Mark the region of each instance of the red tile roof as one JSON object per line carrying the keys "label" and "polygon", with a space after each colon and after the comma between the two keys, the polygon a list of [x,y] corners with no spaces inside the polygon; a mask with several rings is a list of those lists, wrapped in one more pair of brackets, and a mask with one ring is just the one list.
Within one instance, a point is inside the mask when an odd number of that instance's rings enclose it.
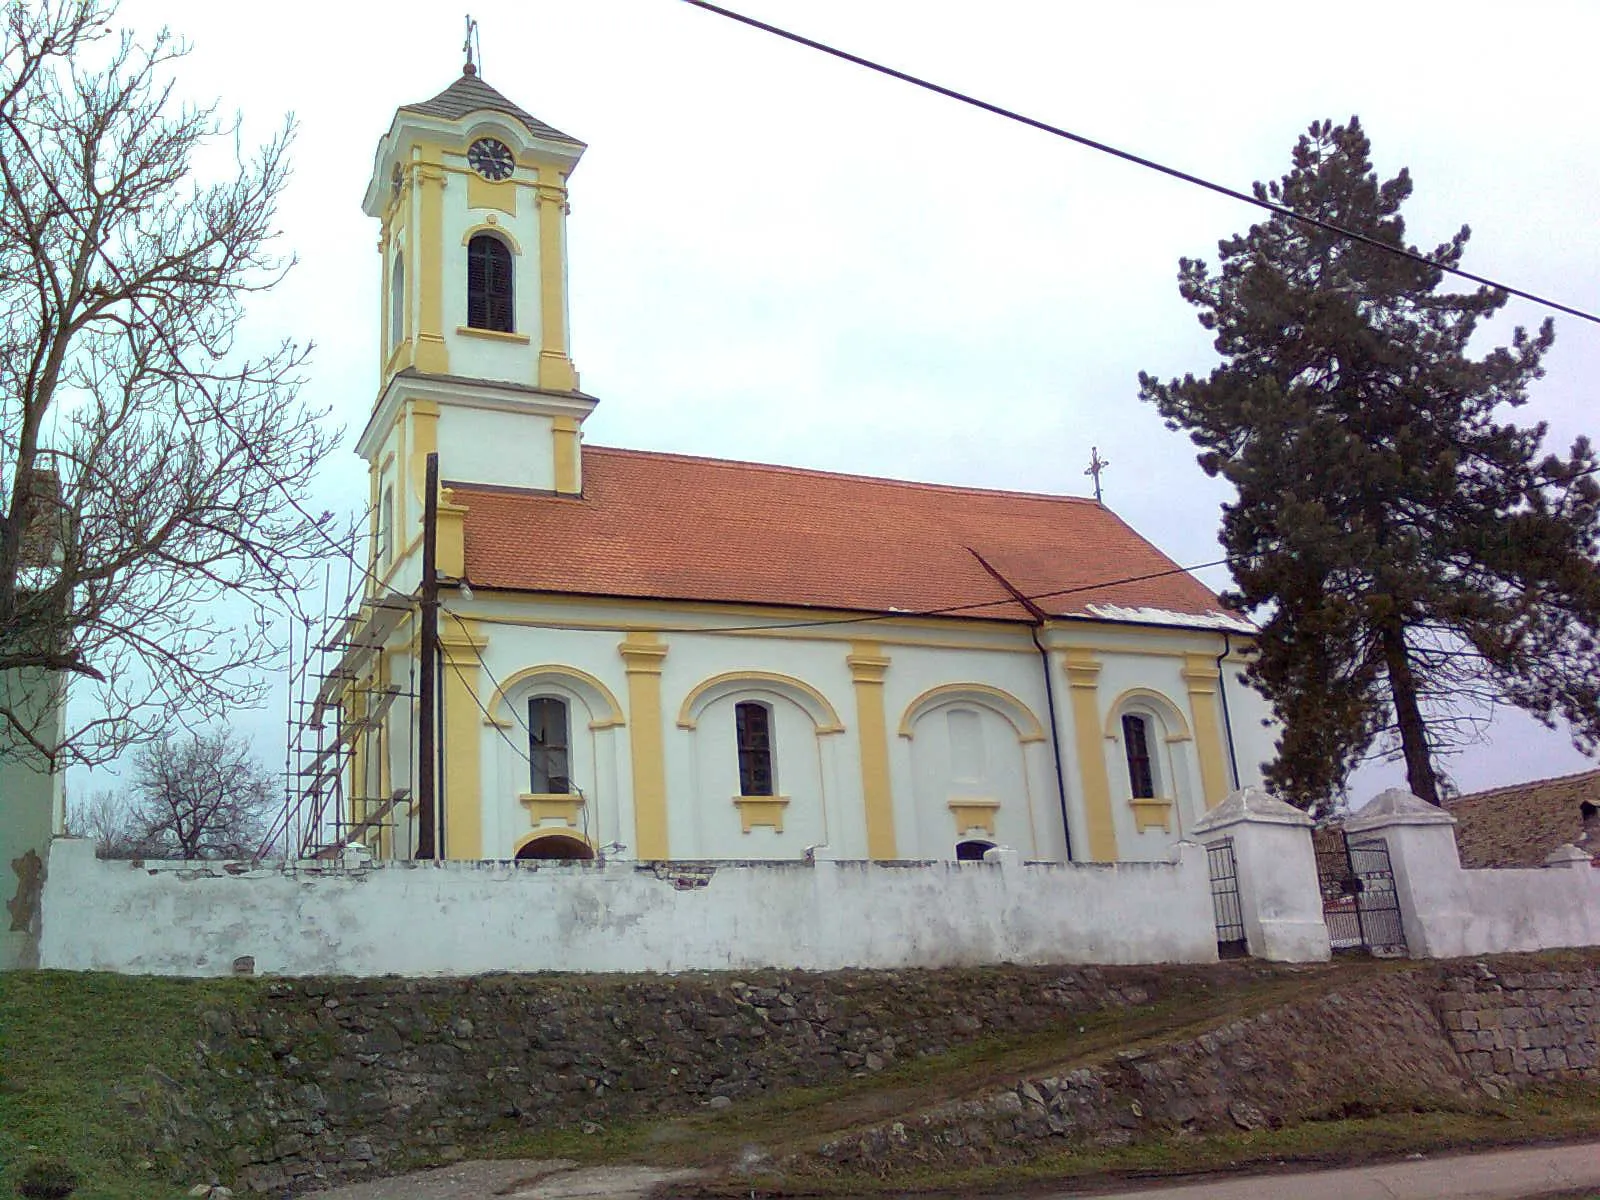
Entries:
{"label": "red tile roof", "polygon": [[1548,853],[1563,843],[1573,843],[1591,851],[1600,849],[1600,844],[1584,839],[1584,825],[1580,810],[1583,802],[1600,805],[1600,769],[1567,776],[1527,782],[1445,800],[1445,809],[1457,818],[1456,837],[1463,867],[1540,867]]}
{"label": "red tile roof", "polygon": [[[1210,592],[1105,507],[1081,498],[932,485],[767,465],[585,446],[583,498],[455,483],[456,501],[465,505],[466,574],[475,587],[619,597],[717,601],[875,612],[921,613],[955,608],[964,617],[1018,620],[1027,616],[996,581],[967,549],[974,549],[1048,614],[1243,627]],[[1155,576],[1104,587],[1105,580]],[[1118,606],[1108,614],[1091,611],[1090,605]]]}

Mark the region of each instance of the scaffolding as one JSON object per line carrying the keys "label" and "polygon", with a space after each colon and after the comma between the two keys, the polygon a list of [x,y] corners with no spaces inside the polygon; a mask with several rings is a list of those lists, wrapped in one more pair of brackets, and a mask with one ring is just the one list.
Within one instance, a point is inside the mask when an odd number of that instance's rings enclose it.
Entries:
{"label": "scaffolding", "polygon": [[388,756],[391,770],[402,767],[389,754],[391,715],[400,705],[398,723],[409,730],[416,698],[415,687],[391,681],[380,685],[379,656],[417,611],[416,600],[402,593],[386,592],[367,597],[342,617],[331,620],[316,637],[307,629],[297,663],[292,648],[283,811],[262,851],[275,848],[288,858],[330,857],[396,825],[394,813],[410,796],[409,766],[406,780],[390,779],[388,788],[375,792],[372,783],[387,773],[370,767]]}

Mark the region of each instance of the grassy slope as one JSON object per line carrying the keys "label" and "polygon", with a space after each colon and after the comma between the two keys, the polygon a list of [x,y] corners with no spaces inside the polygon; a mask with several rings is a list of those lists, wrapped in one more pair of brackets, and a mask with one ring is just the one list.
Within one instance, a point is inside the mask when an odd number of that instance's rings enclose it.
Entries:
{"label": "grassy slope", "polygon": [[29,1159],[42,1155],[63,1156],[83,1178],[77,1197],[151,1197],[172,1195],[174,1190],[148,1162],[141,1140],[138,1106],[152,1068],[180,1077],[189,1067],[202,1011],[244,1002],[250,985],[227,981],[193,981],[52,972],[0,974],[0,1195],[13,1196],[16,1176]]}
{"label": "grassy slope", "polygon": [[[140,1145],[139,1094],[153,1068],[181,1078],[188,1068],[202,1010],[246,1005],[260,985],[253,981],[187,981],[53,973],[0,975],[0,1196],[11,1195],[17,1170],[34,1154],[63,1155],[85,1178],[78,1197],[157,1197],[177,1194]],[[786,1090],[725,1109],[588,1132],[501,1133],[465,1146],[470,1156],[570,1157],[589,1162],[626,1160],[717,1167],[733,1162],[752,1144],[776,1159],[809,1150],[828,1137],[1013,1082],[1019,1077],[1086,1062],[1131,1046],[1184,1038],[1227,1019],[1285,1004],[1361,973],[1409,969],[1403,964],[1352,964],[1283,972],[1224,989],[1200,983],[1173,988],[1160,1004],[1099,1013],[1050,1033],[986,1041],[825,1087]],[[1600,1134],[1600,1090],[1590,1088],[1476,1104],[1468,1111],[1375,1111],[1359,1118],[1310,1123],[1288,1129],[1210,1137],[1172,1137],[1113,1149],[1073,1152],[1051,1151],[1027,1165],[1006,1169],[880,1179],[807,1169],[788,1179],[729,1179],[726,1194],[748,1195],[752,1182],[774,1192],[833,1194],[946,1189],[1203,1171],[1284,1161],[1334,1162],[1457,1146]]]}

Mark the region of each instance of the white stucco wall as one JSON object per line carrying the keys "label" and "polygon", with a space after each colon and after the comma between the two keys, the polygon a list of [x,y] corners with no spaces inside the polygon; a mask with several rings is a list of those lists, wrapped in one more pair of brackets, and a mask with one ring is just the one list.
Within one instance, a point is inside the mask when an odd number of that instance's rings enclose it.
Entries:
{"label": "white stucco wall", "polygon": [[262,974],[459,975],[493,971],[669,971],[771,967],[803,969],[926,967],[996,963],[1206,962],[1217,956],[1204,850],[1189,842],[1175,850],[1172,862],[1100,865],[947,862],[891,865],[854,862],[634,865],[473,863],[253,868],[243,865],[98,862],[88,841],[60,839],[53,844],[44,901],[41,967],[190,976],[227,975],[242,955]]}
{"label": "white stucco wall", "polygon": [[[472,622],[484,644],[479,694],[499,723],[481,726],[483,856],[509,859],[533,828],[518,796],[528,791],[526,700],[535,693],[559,695],[570,703],[573,777],[586,798],[580,832],[595,846],[622,843],[621,858],[635,853],[629,680],[618,647],[629,629],[655,630],[666,649],[660,679],[669,851],[672,858],[798,859],[807,845],[826,845],[830,858],[868,857],[857,698],[848,663],[854,640],[872,642],[889,661],[883,692],[897,858],[949,858],[964,835],[950,801],[969,795],[996,800],[993,840],[1035,860],[1067,858],[1042,662],[1024,625],[969,622],[793,627],[795,614],[752,615],[751,610],[497,596],[480,591],[470,598],[448,594],[445,607]],[[1163,861],[1206,811],[1196,738],[1201,735],[1184,678],[1185,653],[1219,654],[1221,635],[1201,630],[1154,630],[1085,623],[1059,636],[1093,639],[1101,666],[1093,744],[1104,755],[1119,856],[1122,861]],[[777,720],[775,771],[779,793],[789,798],[782,832],[761,824],[745,832],[738,811],[733,709],[741,697],[771,703]],[[1136,829],[1124,750],[1116,736],[1115,704],[1130,691],[1163,696],[1172,718],[1152,738],[1163,792],[1175,801],[1171,828]],[[1075,855],[1083,858],[1087,845],[1079,745],[1067,682],[1058,653],[1053,660],[1057,728]],[[1237,663],[1229,663],[1228,695],[1240,777],[1246,784],[1259,782],[1259,764],[1270,756],[1272,731],[1262,726],[1265,704],[1239,683]],[[981,770],[952,764],[947,722],[954,708],[973,713],[980,727]],[[741,691],[723,692],[684,723],[682,706],[707,680],[742,672],[751,680]],[[534,666],[557,666],[591,677],[607,696],[557,676],[527,677]],[[592,729],[602,719],[613,702],[624,724]],[[818,701],[768,677],[800,680]]]}

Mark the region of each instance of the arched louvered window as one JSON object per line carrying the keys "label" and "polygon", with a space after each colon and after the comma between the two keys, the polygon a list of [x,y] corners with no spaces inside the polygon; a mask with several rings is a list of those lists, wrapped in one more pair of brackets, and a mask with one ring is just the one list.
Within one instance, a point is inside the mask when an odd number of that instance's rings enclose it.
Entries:
{"label": "arched louvered window", "polygon": [[571,794],[573,790],[570,776],[568,707],[563,699],[547,696],[534,696],[528,702],[530,789],[534,794]]}
{"label": "arched louvered window", "polygon": [[468,247],[468,327],[497,332],[514,332],[513,303],[513,256],[505,242],[491,234],[481,233],[471,238]]}
{"label": "arched louvered window", "polygon": [[758,702],[740,702],[735,707],[737,748],[741,796],[774,796],[772,762],[773,741],[772,734],[772,710],[768,705]]}
{"label": "arched louvered window", "polygon": [[403,340],[404,328],[405,277],[403,255],[397,252],[393,261],[391,276],[390,312],[390,345],[391,349]]}
{"label": "arched louvered window", "polygon": [[1127,714],[1122,717],[1124,744],[1129,773],[1131,796],[1137,799],[1152,798],[1156,797],[1156,779],[1149,746],[1149,720],[1141,715]]}
{"label": "arched louvered window", "polygon": [[393,557],[393,524],[394,494],[392,485],[385,485],[382,490],[377,522],[378,560],[380,566],[389,563]]}

